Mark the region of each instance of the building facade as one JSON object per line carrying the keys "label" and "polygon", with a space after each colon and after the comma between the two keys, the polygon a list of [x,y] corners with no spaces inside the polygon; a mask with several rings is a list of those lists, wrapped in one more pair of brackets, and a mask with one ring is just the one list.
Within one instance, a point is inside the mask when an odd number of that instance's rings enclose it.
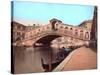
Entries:
{"label": "building facade", "polygon": [[92,26],[92,22],[94,21],[91,20],[87,20],[83,22],[79,25],[77,26],[81,27],[91,30]]}
{"label": "building facade", "polygon": [[11,23],[11,29],[12,33],[11,37],[12,35],[12,41],[14,44],[14,42],[23,40],[26,32],[26,26],[24,26],[24,25],[14,21]]}

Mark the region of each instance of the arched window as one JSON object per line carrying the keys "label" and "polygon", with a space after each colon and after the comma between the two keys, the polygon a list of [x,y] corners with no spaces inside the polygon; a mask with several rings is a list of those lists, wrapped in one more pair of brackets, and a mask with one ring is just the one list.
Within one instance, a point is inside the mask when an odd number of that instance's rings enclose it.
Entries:
{"label": "arched window", "polygon": [[59,27],[62,28],[63,28],[63,26]]}
{"label": "arched window", "polygon": [[58,24],[55,25],[58,26]]}
{"label": "arched window", "polygon": [[33,28],[34,27],[37,25],[33,24]]}
{"label": "arched window", "polygon": [[64,26],[60,26],[59,30],[60,32],[64,32],[63,27]]}
{"label": "arched window", "polygon": [[65,27],[65,32],[64,30],[65,34],[68,34],[68,27]]}
{"label": "arched window", "polygon": [[55,29],[58,30],[58,24],[56,24]]}
{"label": "arched window", "polygon": [[73,30],[73,28],[70,28],[70,30]]}
{"label": "arched window", "polygon": [[83,30],[79,31],[82,32],[83,32]]}
{"label": "arched window", "polygon": [[65,29],[68,29],[68,27],[65,27]]}
{"label": "arched window", "polygon": [[89,39],[89,32],[86,32],[85,35],[85,39]]}
{"label": "arched window", "polygon": [[83,39],[83,30],[80,30],[80,38]]}
{"label": "arched window", "polygon": [[78,34],[78,31],[79,30],[75,29],[75,34],[74,34],[77,38]]}
{"label": "arched window", "polygon": [[70,34],[72,37],[73,33],[73,28],[70,28]]}
{"label": "arched window", "polygon": [[54,21],[50,24],[52,25],[52,29],[55,30],[55,23],[58,21]]}

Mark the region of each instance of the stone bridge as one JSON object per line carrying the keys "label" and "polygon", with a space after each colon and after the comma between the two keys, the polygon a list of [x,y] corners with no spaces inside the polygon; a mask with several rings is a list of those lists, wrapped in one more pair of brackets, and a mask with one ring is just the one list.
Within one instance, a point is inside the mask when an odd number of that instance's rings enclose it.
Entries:
{"label": "stone bridge", "polygon": [[80,27],[76,26],[66,25],[68,24],[63,24],[62,21],[56,19],[52,19],[51,21],[50,19],[50,24],[45,25],[37,28],[32,29],[34,30],[28,31],[26,32],[25,37],[22,41],[16,43],[19,45],[22,45],[31,46],[35,44],[35,43],[50,44],[51,41],[58,37],[64,36],[69,37],[75,38],[78,39],[85,41],[89,41],[90,39],[90,33],[91,31],[85,28]]}

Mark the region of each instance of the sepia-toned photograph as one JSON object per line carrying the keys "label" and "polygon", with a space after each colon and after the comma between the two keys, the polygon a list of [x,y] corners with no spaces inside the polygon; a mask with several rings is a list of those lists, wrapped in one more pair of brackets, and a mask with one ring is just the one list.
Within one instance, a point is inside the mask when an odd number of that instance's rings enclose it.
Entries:
{"label": "sepia-toned photograph", "polygon": [[52,3],[40,2],[22,1],[12,1],[11,4],[11,73],[14,74],[19,74],[34,73],[53,72],[71,71],[82,70],[92,70],[97,69],[97,52],[98,54],[97,47],[97,41],[98,43],[97,34],[97,6],[89,5],[68,4]]}

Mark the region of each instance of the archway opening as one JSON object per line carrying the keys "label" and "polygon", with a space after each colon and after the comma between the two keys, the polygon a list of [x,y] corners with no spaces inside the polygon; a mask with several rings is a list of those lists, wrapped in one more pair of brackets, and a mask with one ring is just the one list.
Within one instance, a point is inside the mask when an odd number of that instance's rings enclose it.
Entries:
{"label": "archway opening", "polygon": [[58,21],[54,21],[50,24],[52,25],[52,29],[55,30],[56,28],[55,27],[55,23]]}
{"label": "archway opening", "polygon": [[52,41],[57,38],[62,36],[58,35],[48,35],[46,36],[45,36],[36,41],[33,45],[34,47],[45,46],[50,46],[51,42]]}

